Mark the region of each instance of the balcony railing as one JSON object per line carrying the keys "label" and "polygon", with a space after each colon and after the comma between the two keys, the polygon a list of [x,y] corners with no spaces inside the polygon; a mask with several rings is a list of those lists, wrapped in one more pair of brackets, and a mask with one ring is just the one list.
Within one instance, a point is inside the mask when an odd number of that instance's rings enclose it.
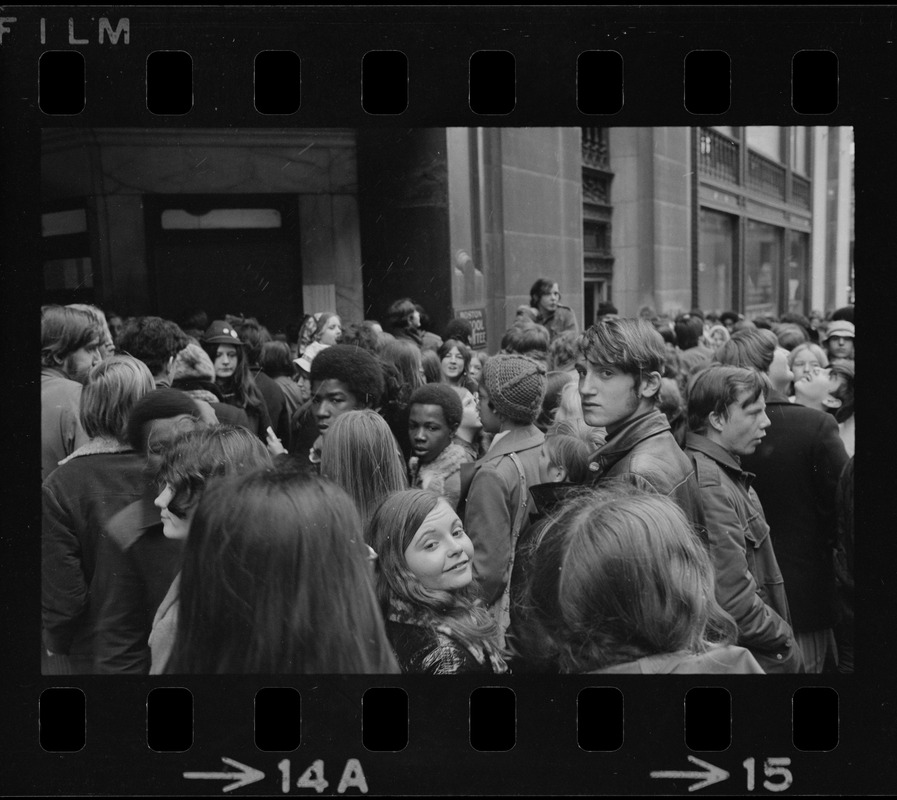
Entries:
{"label": "balcony railing", "polygon": [[714,130],[707,128],[702,128],[700,133],[699,164],[700,172],[715,179],[736,184],[739,182],[739,144],[726,136]]}
{"label": "balcony railing", "polygon": [[750,188],[758,192],[781,200],[785,200],[786,176],[786,171],[785,167],[752,151],[748,151],[748,171],[746,185]]}
{"label": "balcony railing", "polygon": [[610,171],[608,139],[608,129],[599,127],[583,127],[582,132],[582,156],[584,165],[606,171]]}
{"label": "balcony railing", "polygon": [[792,173],[792,201],[797,205],[799,205],[809,210],[811,207],[811,181]]}

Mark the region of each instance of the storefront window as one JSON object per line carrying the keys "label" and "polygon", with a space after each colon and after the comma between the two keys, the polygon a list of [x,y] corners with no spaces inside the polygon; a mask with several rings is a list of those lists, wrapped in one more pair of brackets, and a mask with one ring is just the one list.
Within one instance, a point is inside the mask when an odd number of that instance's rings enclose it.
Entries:
{"label": "storefront window", "polygon": [[786,275],[787,305],[788,311],[807,315],[809,311],[809,264],[808,260],[809,244],[809,234],[792,231],[789,236],[789,256]]}
{"label": "storefront window", "polygon": [[745,270],[744,283],[745,313],[748,319],[761,315],[778,316],[778,287],[781,270],[783,247],[783,229],[750,220],[747,224],[747,230],[745,246]]}
{"label": "storefront window", "polygon": [[735,245],[735,217],[701,208],[700,215],[698,278],[698,305],[702,310],[720,313],[732,307],[732,282]]}

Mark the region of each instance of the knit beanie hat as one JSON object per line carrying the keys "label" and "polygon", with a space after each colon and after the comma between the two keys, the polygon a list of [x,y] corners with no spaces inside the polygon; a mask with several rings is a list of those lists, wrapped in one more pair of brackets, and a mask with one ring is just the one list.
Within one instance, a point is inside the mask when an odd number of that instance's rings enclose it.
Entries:
{"label": "knit beanie hat", "polygon": [[190,343],[177,353],[171,371],[171,381],[189,378],[198,378],[211,382],[215,381],[215,371],[214,366],[209,356],[201,346]]}
{"label": "knit beanie hat", "polygon": [[513,421],[533,424],[539,414],[546,390],[546,371],[542,365],[527,357],[514,354],[498,354],[488,360],[483,368],[482,380],[493,406],[498,413]]}

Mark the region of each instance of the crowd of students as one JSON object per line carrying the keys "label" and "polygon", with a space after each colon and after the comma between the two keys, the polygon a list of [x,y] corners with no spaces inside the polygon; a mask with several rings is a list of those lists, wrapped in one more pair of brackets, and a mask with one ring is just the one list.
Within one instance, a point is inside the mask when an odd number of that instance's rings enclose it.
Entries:
{"label": "crowd of students", "polygon": [[382,320],[345,324],[332,310],[308,315],[292,330],[273,334],[252,317],[210,320],[201,312],[176,322],[150,316],[123,319],[87,305],[42,308],[42,667],[44,674],[269,673],[785,673],[853,670],[853,572],[854,328],[852,306],[828,319],[715,317],[693,310],[669,320],[643,308],[638,318],[624,319],[607,303],[584,332],[551,279],[539,279],[494,355],[472,348],[470,323],[453,319],[441,336],[430,331],[424,310],[407,297],[393,303]]}

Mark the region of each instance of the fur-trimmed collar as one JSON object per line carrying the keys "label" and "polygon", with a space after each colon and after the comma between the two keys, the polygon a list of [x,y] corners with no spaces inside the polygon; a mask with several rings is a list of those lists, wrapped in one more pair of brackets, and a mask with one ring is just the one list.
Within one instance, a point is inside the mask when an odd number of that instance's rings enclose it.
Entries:
{"label": "fur-trimmed collar", "polygon": [[446,480],[460,470],[461,465],[469,461],[468,455],[460,445],[451,442],[432,462],[421,464],[418,457],[412,456],[409,460],[409,470],[411,477],[411,485],[435,492],[440,495],[444,494]]}
{"label": "fur-trimmed collar", "polygon": [[110,437],[97,437],[92,439],[85,444],[78,448],[68,456],[57,463],[62,465],[78,457],[92,455],[134,452],[130,445],[123,444],[117,440]]}

